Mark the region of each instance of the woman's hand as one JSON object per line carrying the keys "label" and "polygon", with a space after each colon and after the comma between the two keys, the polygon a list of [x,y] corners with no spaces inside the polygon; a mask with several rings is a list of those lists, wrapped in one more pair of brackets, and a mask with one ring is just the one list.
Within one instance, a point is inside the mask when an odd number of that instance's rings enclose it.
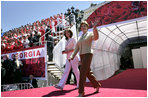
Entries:
{"label": "woman's hand", "polygon": [[97,29],[97,25],[99,21],[100,20],[96,20],[94,24],[93,25],[93,31],[94,35],[93,40],[97,40],[99,37],[98,30]]}
{"label": "woman's hand", "polygon": [[69,62],[74,59],[70,57],[68,60]]}
{"label": "woman's hand", "polygon": [[65,54],[66,53],[65,49],[63,52],[62,50],[62,54]]}
{"label": "woman's hand", "polygon": [[99,22],[98,18],[93,24],[93,27],[95,30]]}
{"label": "woman's hand", "polygon": [[63,51],[62,50],[62,54],[72,52],[75,50],[73,49],[68,49],[67,51],[67,49]]}
{"label": "woman's hand", "polygon": [[78,63],[78,65],[81,65],[82,64],[80,60]]}

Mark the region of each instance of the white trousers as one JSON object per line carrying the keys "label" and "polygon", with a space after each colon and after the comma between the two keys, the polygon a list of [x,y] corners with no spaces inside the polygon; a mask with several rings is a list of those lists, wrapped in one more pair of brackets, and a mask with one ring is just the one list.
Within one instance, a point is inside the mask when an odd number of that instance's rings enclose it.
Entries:
{"label": "white trousers", "polygon": [[66,83],[69,73],[72,67],[72,69],[75,75],[77,82],[77,87],[79,87],[79,79],[80,73],[78,67],[78,63],[79,61],[77,55],[74,59],[69,62],[67,58],[66,63],[66,64],[63,76],[62,77],[58,84],[58,86],[62,86],[60,87],[64,88],[64,86]]}

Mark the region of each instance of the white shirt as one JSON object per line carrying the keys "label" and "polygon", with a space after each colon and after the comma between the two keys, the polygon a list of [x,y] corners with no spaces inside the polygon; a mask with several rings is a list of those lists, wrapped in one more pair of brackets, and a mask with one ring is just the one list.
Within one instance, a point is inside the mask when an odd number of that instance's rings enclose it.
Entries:
{"label": "white shirt", "polygon": [[52,32],[55,32],[55,28],[54,23],[55,25],[54,21],[51,22],[52,26]]}
{"label": "white shirt", "polygon": [[51,23],[52,27],[53,27],[55,23],[54,22],[52,19]]}
{"label": "white shirt", "polygon": [[23,41],[23,46],[26,48],[30,47],[29,46],[29,40],[27,39]]}
{"label": "white shirt", "polygon": [[58,16],[56,20],[57,20],[57,25],[61,24],[60,23],[60,18]]}
{"label": "white shirt", "polygon": [[41,35],[41,32],[39,31],[38,30],[38,35],[42,36]]}
{"label": "white shirt", "polygon": [[34,35],[35,33],[33,30],[32,34]]}
{"label": "white shirt", "polygon": [[5,47],[6,46],[3,42],[3,44],[0,45],[3,45]]}
{"label": "white shirt", "polygon": [[17,58],[16,61],[15,60],[17,67],[18,70],[20,67],[21,66],[23,66],[19,64],[22,64],[22,61],[19,61]]}
{"label": "white shirt", "polygon": [[62,25],[65,26],[66,21],[65,20],[64,13],[62,16]]}

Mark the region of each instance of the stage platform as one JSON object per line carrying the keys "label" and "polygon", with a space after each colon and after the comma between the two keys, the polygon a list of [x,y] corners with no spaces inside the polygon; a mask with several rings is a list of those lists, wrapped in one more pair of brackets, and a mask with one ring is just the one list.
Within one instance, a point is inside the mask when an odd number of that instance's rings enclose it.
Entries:
{"label": "stage platform", "polygon": [[[100,92],[96,94],[92,93],[96,90],[91,86],[91,83],[86,83],[85,90],[85,97],[147,97],[147,69],[128,69],[106,80],[104,80],[100,81],[102,85],[102,88],[100,88]],[[62,91],[57,89],[52,86],[48,87],[38,88],[22,90],[13,91],[1,92],[1,96],[4,97],[76,97],[78,94],[78,89],[75,89],[76,86],[74,85],[65,85],[64,90]]]}

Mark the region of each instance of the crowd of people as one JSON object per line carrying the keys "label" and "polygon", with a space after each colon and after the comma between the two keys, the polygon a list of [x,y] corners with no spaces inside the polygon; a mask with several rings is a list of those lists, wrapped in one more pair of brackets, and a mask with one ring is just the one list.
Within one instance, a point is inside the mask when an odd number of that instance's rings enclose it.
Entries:
{"label": "crowd of people", "polygon": [[[63,30],[67,28],[69,25],[67,21],[66,22],[65,17],[62,13],[46,19],[42,19],[41,21],[37,21],[31,24],[31,23],[28,24],[24,26],[18,27],[20,28],[15,28],[4,33],[4,34],[1,38],[1,51],[2,53],[6,53],[13,50],[22,49],[31,47],[38,46],[45,44],[46,41],[47,43],[47,49],[48,61],[52,61],[53,55],[53,53],[52,52],[54,47],[58,42],[64,35]],[[38,87],[37,84],[37,80],[33,78],[33,75],[28,76],[29,80],[27,81],[22,79],[22,75],[23,65],[22,61],[18,59],[18,55],[17,54],[13,56],[11,60],[9,57],[9,55],[5,55],[1,56],[1,84],[3,85],[7,84],[24,83],[30,83],[34,86],[32,87]]]}
{"label": "crowd of people", "polygon": [[28,78],[28,80],[23,79],[22,75],[23,65],[22,61],[18,59],[18,55],[16,55],[18,54],[14,55],[12,61],[10,58],[9,60],[9,55],[7,55],[1,56],[1,85],[11,84],[20,83],[31,83],[33,87],[33,88],[37,88],[38,86],[37,81],[38,80],[34,79],[33,75],[29,75]]}
{"label": "crowd of people", "polygon": [[[63,13],[55,15],[54,16],[46,19],[44,19],[40,20],[42,21],[37,21],[31,24],[32,23],[27,24],[27,25],[12,29],[7,32],[6,31],[2,37],[1,35],[1,52],[3,53],[8,52],[14,50],[27,48],[35,46],[43,45],[46,41],[47,43],[47,47],[48,61],[52,61],[53,54],[52,53],[54,47],[58,42],[64,35],[63,30],[67,28],[69,25],[69,24],[65,19],[65,17]],[[2,74],[1,75],[2,81],[2,85],[5,84],[21,83],[26,81],[23,81],[22,79],[22,72],[23,64],[21,60],[18,60],[18,55],[13,55],[15,56],[11,59],[10,60],[9,55],[3,55],[5,56],[1,56],[1,70]],[[31,75],[30,77],[32,77]]]}
{"label": "crowd of people", "polygon": [[42,21],[37,21],[31,24],[31,23],[28,24],[24,26],[18,27],[20,28],[15,28],[4,33],[4,34],[1,38],[1,51],[4,52],[10,51],[15,49],[29,48],[27,47],[37,46],[41,45],[45,43],[45,39],[49,39],[44,37],[46,36],[46,33],[50,33],[50,34],[54,39],[55,44],[57,44],[60,39],[63,35],[63,32],[60,33],[58,32],[63,30],[69,25],[67,21],[66,23],[65,17],[63,13],[60,14],[54,15],[55,16],[45,19],[40,20]]}
{"label": "crowd of people", "polygon": [[[59,35],[57,32],[61,31],[65,29],[66,29],[63,34],[65,36],[66,40],[66,46],[64,51],[62,51],[63,54],[67,54],[67,58],[66,63],[65,70],[61,80],[59,82],[55,87],[58,89],[63,89],[68,77],[69,73],[72,67],[74,73],[76,77],[77,84],[76,89],[79,89],[79,97],[83,97],[85,93],[84,90],[84,85],[87,77],[89,79],[93,86],[96,90],[95,93],[98,93],[101,86],[101,85],[96,79],[90,69],[91,60],[92,60],[93,53],[91,49],[91,44],[93,40],[97,40],[99,37],[98,32],[96,28],[96,24],[94,24],[93,28],[93,32],[89,32],[88,30],[89,26],[87,22],[85,21],[84,21],[80,24],[80,28],[83,33],[77,43],[76,42],[74,38],[72,38],[73,34],[71,30],[66,28],[66,24],[65,19],[63,14],[61,12],[61,15],[59,14],[56,16],[41,20],[41,22],[37,21],[31,24],[28,24],[19,28],[16,28],[5,33],[2,38],[2,42],[1,46],[2,48],[2,52],[3,52],[15,49],[26,48],[34,46],[38,46],[42,44],[43,41],[43,44],[46,39],[47,41],[47,50],[50,62],[52,54],[52,51],[55,43],[53,42],[55,41],[53,37]],[[6,55],[2,57],[1,67],[2,75],[2,84],[22,83],[23,82],[22,77],[22,71],[23,63],[19,60],[18,59],[18,55],[15,55],[12,59],[9,59],[8,55]],[[37,81],[33,80],[33,76],[31,75],[29,76],[30,80],[27,81],[30,83],[35,83],[35,87],[37,87]],[[79,64],[79,60],[77,56],[75,55],[79,52],[80,54],[80,63],[81,61],[80,71],[78,68]]]}
{"label": "crowd of people", "polygon": [[[80,28],[83,33],[77,43],[73,37],[72,39],[73,33],[70,29],[65,28],[64,35],[66,39],[66,43],[65,50],[61,52],[64,54],[67,54],[67,58],[66,63],[65,70],[61,80],[59,82],[55,87],[59,89],[63,90],[65,84],[67,80],[69,73],[72,67],[74,73],[76,77],[77,84],[76,89],[79,89],[79,97],[83,97],[85,93],[84,89],[86,78],[88,78],[96,90],[95,93],[98,93],[101,86],[101,85],[96,79],[90,69],[91,59],[92,61],[93,52],[91,48],[91,44],[93,40],[97,40],[99,37],[98,31],[95,25],[99,22],[94,23],[93,29],[93,33],[88,31],[89,26],[87,22],[83,21],[80,25]],[[10,49],[16,48],[11,46],[17,44],[15,43],[20,43],[18,47],[28,48],[29,47],[35,46],[39,46],[41,42],[40,37],[46,33],[48,33],[45,37],[46,40],[50,40],[47,43],[48,50],[47,51],[50,55],[48,56],[52,56],[51,52],[52,53],[54,41],[53,36],[55,36],[51,34],[57,34],[56,31],[59,31],[64,29],[63,25],[59,23],[60,19],[60,15],[57,15],[56,19],[57,23],[55,22],[58,28],[55,31],[54,23],[52,23],[54,18],[47,19],[40,22],[39,21],[35,22],[32,26],[27,24],[27,26],[25,26],[20,29],[14,29],[13,32],[6,33],[3,37],[2,43],[3,49],[2,47],[2,51],[6,49],[5,44],[8,44],[9,47],[10,45]],[[9,55],[5,55],[2,59],[1,65],[2,75],[2,84],[20,83],[24,82],[22,80],[22,71],[23,63],[19,60],[18,59],[18,55],[15,55],[11,61],[8,56]],[[31,83],[37,83],[37,81],[33,80],[33,76],[31,74],[30,79],[32,79],[27,82]],[[77,56],[76,56],[79,51],[81,65],[79,70],[78,68],[79,64],[79,60]],[[4,43],[3,41],[5,41],[9,43]],[[34,86],[37,87],[37,86],[38,85]]]}
{"label": "crowd of people", "polygon": [[2,75],[1,79],[2,85],[5,84],[21,83],[23,82],[22,77],[22,69],[23,65],[22,60],[21,62],[18,58],[18,55],[14,55],[12,61],[9,57],[9,55],[5,55],[1,57],[1,75],[2,73],[1,77]]}

